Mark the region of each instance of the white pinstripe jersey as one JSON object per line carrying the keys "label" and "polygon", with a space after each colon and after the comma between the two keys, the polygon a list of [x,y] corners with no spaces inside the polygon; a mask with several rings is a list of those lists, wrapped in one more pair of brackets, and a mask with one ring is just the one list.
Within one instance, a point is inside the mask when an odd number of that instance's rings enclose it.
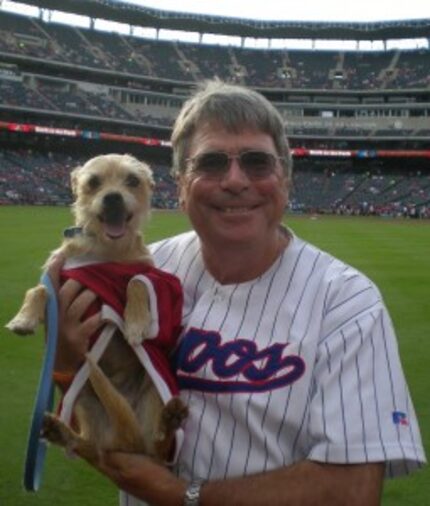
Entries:
{"label": "white pinstripe jersey", "polygon": [[185,299],[183,315],[184,329],[176,359],[181,395],[189,406],[190,414],[185,426],[185,442],[179,456],[177,471],[184,478],[198,477],[209,479],[243,475],[285,466],[306,458],[320,462],[341,463],[387,462],[387,475],[393,476],[406,473],[426,462],[415,415],[402,370],[392,324],[378,290],[363,274],[293,235],[288,247],[267,272],[255,280],[240,284],[220,285],[204,268],[196,233],[190,232],[157,243],[151,247],[157,267],[177,275],[182,281]]}

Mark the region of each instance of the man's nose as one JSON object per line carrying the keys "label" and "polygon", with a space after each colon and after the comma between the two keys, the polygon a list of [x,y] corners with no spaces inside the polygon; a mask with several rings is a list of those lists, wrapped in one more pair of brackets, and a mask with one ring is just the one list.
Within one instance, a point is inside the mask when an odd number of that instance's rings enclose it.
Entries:
{"label": "man's nose", "polygon": [[221,181],[221,188],[234,192],[241,191],[249,186],[250,182],[248,177],[245,171],[243,171],[239,164],[239,160],[233,156],[230,160],[229,167],[227,171],[223,177]]}

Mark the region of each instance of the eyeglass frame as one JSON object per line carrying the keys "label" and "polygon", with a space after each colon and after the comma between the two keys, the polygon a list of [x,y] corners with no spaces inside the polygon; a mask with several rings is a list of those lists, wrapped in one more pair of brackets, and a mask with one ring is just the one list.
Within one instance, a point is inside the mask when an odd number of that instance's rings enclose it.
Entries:
{"label": "eyeglass frame", "polygon": [[[285,157],[278,156],[273,153],[262,150],[247,149],[237,154],[232,154],[222,151],[209,151],[201,153],[193,157],[186,158],[184,162],[192,164],[192,172],[198,174],[214,179],[222,179],[229,171],[233,160],[237,160],[240,169],[250,180],[259,180],[267,178],[275,172],[276,164],[285,160]],[[271,160],[270,166],[266,172],[262,171],[262,174],[252,174],[252,170],[247,169],[242,157],[253,153],[258,154],[262,154],[267,157],[267,160]],[[225,155],[225,165],[221,171],[207,171],[197,168],[196,163],[197,161],[208,155]]]}

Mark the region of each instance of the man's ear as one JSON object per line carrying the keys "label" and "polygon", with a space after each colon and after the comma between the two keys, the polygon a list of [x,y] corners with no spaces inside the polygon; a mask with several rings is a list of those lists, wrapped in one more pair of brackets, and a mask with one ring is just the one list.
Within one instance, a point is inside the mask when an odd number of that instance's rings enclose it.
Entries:
{"label": "man's ear", "polygon": [[285,196],[286,205],[288,205],[289,200],[289,196],[292,183],[291,179],[285,176],[284,176],[280,182],[281,186]]}
{"label": "man's ear", "polygon": [[286,192],[288,198],[291,189],[292,183],[292,182],[291,178],[289,178],[285,177],[284,180],[283,184]]}

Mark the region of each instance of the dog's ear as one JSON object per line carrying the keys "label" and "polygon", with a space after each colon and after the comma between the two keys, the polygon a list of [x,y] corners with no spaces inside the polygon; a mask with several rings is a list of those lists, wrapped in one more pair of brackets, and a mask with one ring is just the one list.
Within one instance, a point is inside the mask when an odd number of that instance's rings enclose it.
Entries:
{"label": "dog's ear", "polygon": [[71,173],[70,175],[71,187],[72,192],[75,197],[77,196],[78,178],[80,171],[82,167],[81,166],[77,166]]}
{"label": "dog's ear", "polygon": [[146,162],[138,161],[139,166],[139,170],[143,176],[144,179],[147,183],[150,190],[153,190],[155,187],[155,182],[153,176],[153,172],[151,168]]}
{"label": "dog's ear", "polygon": [[138,171],[141,176],[147,185],[148,189],[152,191],[155,187],[155,182],[153,178],[153,172],[150,166],[145,162],[138,159],[132,155],[129,154],[125,154],[124,157],[133,169]]}
{"label": "dog's ear", "polygon": [[148,184],[151,191],[154,190],[155,186],[155,181],[153,177],[153,173],[151,169],[147,177]]}

